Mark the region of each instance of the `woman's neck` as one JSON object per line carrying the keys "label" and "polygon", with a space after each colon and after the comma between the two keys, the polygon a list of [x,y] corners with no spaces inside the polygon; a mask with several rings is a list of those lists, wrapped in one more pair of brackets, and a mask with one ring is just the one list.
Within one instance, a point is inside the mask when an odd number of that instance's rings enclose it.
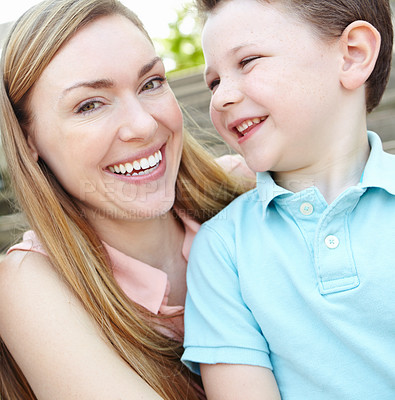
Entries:
{"label": "woman's neck", "polygon": [[123,253],[140,261],[169,273],[174,263],[173,260],[182,256],[182,248],[185,232],[182,224],[171,211],[157,218],[137,221],[121,220],[109,220],[101,221],[99,227],[96,227],[102,240]]}

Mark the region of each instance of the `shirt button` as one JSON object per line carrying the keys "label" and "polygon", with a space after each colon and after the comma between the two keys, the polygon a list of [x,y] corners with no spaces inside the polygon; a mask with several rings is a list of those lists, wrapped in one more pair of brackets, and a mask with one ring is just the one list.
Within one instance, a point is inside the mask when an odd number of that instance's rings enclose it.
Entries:
{"label": "shirt button", "polygon": [[313,205],[311,203],[305,202],[300,207],[300,211],[303,215],[308,216],[312,214],[314,209]]}
{"label": "shirt button", "polygon": [[333,249],[337,248],[339,244],[339,240],[336,236],[332,235],[328,235],[325,239],[325,243],[328,248]]}

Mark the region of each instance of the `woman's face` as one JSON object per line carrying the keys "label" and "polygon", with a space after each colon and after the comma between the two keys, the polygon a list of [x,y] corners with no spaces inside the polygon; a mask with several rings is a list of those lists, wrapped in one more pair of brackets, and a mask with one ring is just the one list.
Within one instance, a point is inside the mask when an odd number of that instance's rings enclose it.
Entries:
{"label": "woman's face", "polygon": [[170,209],[174,202],[176,181],[182,149],[182,116],[176,100],[165,79],[164,67],[147,38],[130,20],[118,15],[99,18],[78,31],[56,55],[45,70],[33,88],[29,103],[32,120],[29,141],[34,155],[43,159],[68,193],[78,199],[90,220],[126,218],[145,219],[161,215]]}

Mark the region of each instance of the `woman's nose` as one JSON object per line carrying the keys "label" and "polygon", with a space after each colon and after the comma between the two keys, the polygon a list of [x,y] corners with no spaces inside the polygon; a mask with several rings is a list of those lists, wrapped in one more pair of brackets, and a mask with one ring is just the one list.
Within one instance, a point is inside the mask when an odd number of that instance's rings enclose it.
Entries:
{"label": "woman's nose", "polygon": [[158,123],[152,113],[147,109],[136,99],[132,102],[128,102],[128,104],[123,107],[121,119],[118,130],[119,140],[126,141],[136,140],[141,141],[147,141],[155,135],[158,129]]}

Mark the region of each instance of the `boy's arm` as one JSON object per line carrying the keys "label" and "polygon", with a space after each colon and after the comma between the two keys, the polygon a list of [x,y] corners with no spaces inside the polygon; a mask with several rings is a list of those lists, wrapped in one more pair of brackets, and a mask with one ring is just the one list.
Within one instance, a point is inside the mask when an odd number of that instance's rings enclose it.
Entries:
{"label": "boy's arm", "polygon": [[204,387],[208,400],[280,400],[280,396],[275,379],[271,370],[267,368],[245,365],[223,364],[201,364],[200,368],[203,381]]}
{"label": "boy's arm", "polygon": [[[203,225],[195,238],[190,255],[187,274],[188,278],[188,291],[185,312],[185,336],[183,362],[198,374],[200,363],[203,380],[209,399],[218,400],[247,399],[252,400],[279,399],[278,389],[271,369],[270,350],[262,331],[245,301],[245,294],[241,288],[236,252],[233,240],[232,225],[228,220],[218,221],[215,227]],[[244,280],[243,289],[249,286]]]}

